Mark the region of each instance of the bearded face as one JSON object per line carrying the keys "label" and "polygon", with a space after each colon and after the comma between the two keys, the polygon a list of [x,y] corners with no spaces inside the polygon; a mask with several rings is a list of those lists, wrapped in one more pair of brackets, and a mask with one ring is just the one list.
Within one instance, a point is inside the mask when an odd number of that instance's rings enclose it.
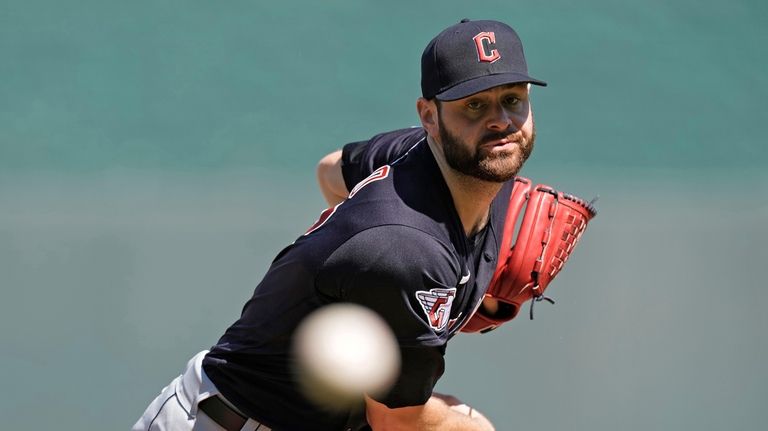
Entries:
{"label": "bearded face", "polygon": [[[488,131],[475,142],[468,142],[450,131],[443,121],[442,116],[438,114],[439,135],[445,158],[449,166],[460,173],[488,182],[504,182],[513,178],[519,171],[532,152],[535,140],[535,125],[531,124],[529,136],[525,136],[521,130],[509,130],[502,132]],[[504,148],[495,148],[493,143],[507,138],[512,144],[503,145]]]}

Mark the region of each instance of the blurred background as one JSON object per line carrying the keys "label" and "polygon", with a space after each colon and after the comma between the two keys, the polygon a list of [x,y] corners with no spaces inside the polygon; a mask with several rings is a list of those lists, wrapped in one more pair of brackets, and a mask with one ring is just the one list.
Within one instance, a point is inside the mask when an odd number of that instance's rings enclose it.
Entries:
{"label": "blurred background", "polygon": [[447,371],[437,389],[460,397],[487,414],[501,430],[752,430],[762,428],[768,403],[768,294],[762,277],[768,258],[768,152],[763,131],[768,119],[768,56],[768,3],[758,0],[617,2],[605,0],[527,2],[507,1],[280,1],[106,1],[0,0],[0,368],[2,429],[128,429],[150,401],[194,353],[213,344],[236,317],[275,254],[314,221],[324,205],[314,181],[315,161],[342,144],[418,123],[414,107],[419,91],[419,60],[422,49],[435,34],[462,18],[503,20],[517,29],[524,41],[530,72],[551,85],[532,90],[538,129],[538,146],[521,174],[589,199],[599,194],[599,212],[566,269],[549,288],[557,305],[538,304],[534,322],[522,317],[488,335],[458,335],[448,348]]}

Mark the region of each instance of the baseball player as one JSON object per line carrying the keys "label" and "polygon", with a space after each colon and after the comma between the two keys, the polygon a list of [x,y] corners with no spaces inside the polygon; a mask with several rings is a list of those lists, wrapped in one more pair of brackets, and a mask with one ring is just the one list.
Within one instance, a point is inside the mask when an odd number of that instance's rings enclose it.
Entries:
{"label": "baseball player", "polygon": [[[438,34],[426,47],[422,56],[422,96],[416,106],[422,127],[381,134],[366,142],[353,144],[321,163],[319,171],[323,193],[334,203],[302,236],[279,253],[238,318],[212,348],[191,358],[182,374],[165,387],[134,426],[133,430],[452,430],[494,430],[489,420],[453,397],[432,392],[444,369],[444,356],[449,339],[477,318],[475,312],[486,297],[485,319],[476,329],[495,326],[511,318],[499,304],[518,305],[519,289],[498,256],[504,253],[511,209],[518,209],[514,196],[531,196],[530,183],[521,188],[515,176],[532,151],[535,135],[528,84],[547,85],[528,75],[521,42],[513,29],[499,21],[461,21]],[[325,305],[339,302],[358,303],[381,315],[395,333],[400,349],[402,369],[392,389],[384,395],[366,395],[357,410],[329,411],[314,404],[302,393],[293,364],[292,342],[295,329],[307,315]],[[568,200],[556,192],[546,194],[560,201]],[[550,203],[548,214],[557,214]]]}

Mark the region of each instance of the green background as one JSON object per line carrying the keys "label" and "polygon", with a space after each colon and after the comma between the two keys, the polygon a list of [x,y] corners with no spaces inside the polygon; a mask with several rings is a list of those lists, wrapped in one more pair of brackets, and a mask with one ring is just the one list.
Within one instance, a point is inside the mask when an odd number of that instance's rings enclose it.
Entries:
{"label": "green background", "polygon": [[486,336],[456,336],[448,350],[447,372],[438,387],[484,411],[501,430],[520,428],[535,430],[755,430],[763,427],[768,396],[768,296],[761,272],[768,260],[768,153],[762,131],[767,119],[768,3],[760,1],[407,1],[223,1],[0,1],[0,372],[2,429],[127,429],[193,353],[210,346],[235,318],[274,255],[313,222],[324,206],[314,182],[314,163],[327,152],[382,131],[418,124],[414,107],[419,91],[419,56],[426,43],[443,28],[463,18],[503,20],[517,29],[524,41],[530,72],[551,84],[532,93],[539,134],[536,149],[522,174],[586,198],[600,194],[599,213],[566,269],[550,287],[557,305],[539,305],[534,322],[523,317]]}

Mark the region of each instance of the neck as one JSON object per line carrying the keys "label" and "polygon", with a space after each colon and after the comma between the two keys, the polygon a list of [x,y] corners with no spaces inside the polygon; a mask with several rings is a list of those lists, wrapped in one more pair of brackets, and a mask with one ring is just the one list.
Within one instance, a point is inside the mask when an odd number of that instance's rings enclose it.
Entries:
{"label": "neck", "polygon": [[450,167],[445,159],[443,151],[431,136],[427,136],[429,147],[439,167],[452,196],[453,202],[461,221],[466,235],[469,236],[481,230],[487,224],[491,202],[502,187],[501,183],[490,182],[481,180],[461,173]]}

